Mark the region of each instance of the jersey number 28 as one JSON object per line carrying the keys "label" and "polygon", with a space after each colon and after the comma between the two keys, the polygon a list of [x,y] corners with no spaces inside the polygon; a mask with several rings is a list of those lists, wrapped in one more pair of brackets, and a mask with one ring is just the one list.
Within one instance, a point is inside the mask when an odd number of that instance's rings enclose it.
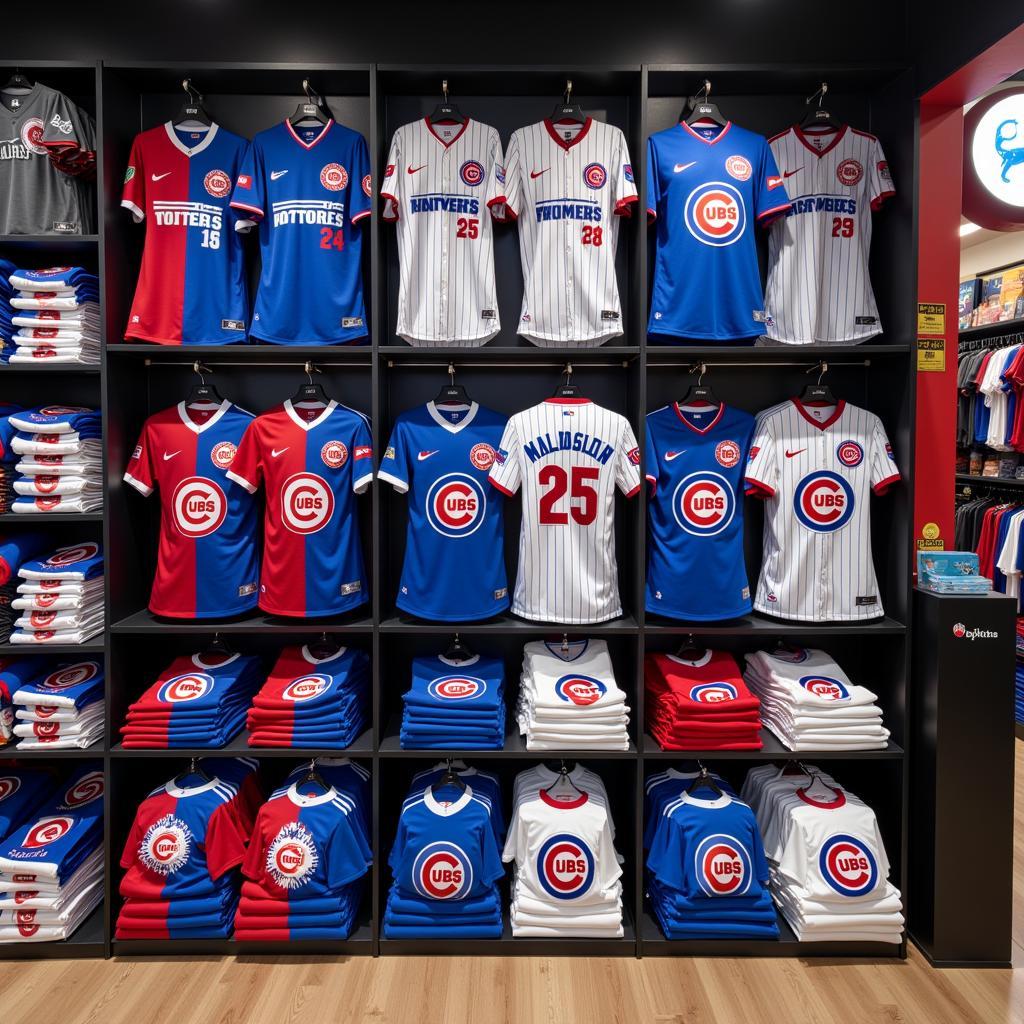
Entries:
{"label": "jersey number 28", "polygon": [[[586,527],[595,521],[597,513],[598,493],[592,482],[599,480],[599,470],[593,467],[573,466],[570,471],[558,465],[547,465],[538,472],[538,483],[547,490],[540,498],[539,522],[543,525],[567,525],[570,517],[578,524]],[[568,490],[570,496],[569,511],[559,511],[556,507]]]}

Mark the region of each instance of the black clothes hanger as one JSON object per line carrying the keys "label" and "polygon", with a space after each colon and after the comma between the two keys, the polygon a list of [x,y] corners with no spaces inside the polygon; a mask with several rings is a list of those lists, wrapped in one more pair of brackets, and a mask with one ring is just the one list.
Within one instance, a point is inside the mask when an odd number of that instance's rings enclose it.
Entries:
{"label": "black clothes hanger", "polygon": [[[804,405],[814,403],[830,405],[837,405],[837,400],[829,386],[822,383],[824,377],[828,370],[828,364],[823,361],[816,367],[821,369],[816,383],[808,383],[801,395],[799,401]],[[809,372],[814,372],[812,368]]]}
{"label": "black clothes hanger", "polygon": [[715,394],[711,385],[702,383],[707,370],[706,364],[700,363],[691,369],[691,373],[697,370],[698,376],[696,383],[691,386],[683,398],[677,404],[683,406],[703,402],[712,405],[718,405],[722,404]]}
{"label": "black clothes hanger", "polygon": [[23,74],[20,68],[15,68],[7,82],[2,88],[2,91],[26,90],[30,90],[34,87],[32,81]]}
{"label": "black clothes hanger", "polygon": [[695,777],[686,790],[686,794],[691,794],[701,788],[709,788],[716,793],[718,797],[723,797],[725,794],[713,777],[702,763],[698,762],[699,774]]}
{"label": "black clothes hanger", "polygon": [[192,757],[190,761],[188,769],[176,776],[172,781],[173,784],[182,788],[186,788],[182,784],[191,777],[196,776],[200,778],[204,784],[212,781],[210,777],[201,764],[198,758]]}
{"label": "black clothes hanger", "polygon": [[467,788],[465,780],[455,771],[452,758],[446,758],[446,766],[444,774],[431,785],[431,792],[436,795],[440,790],[448,786],[456,786],[463,794]]}
{"label": "black clothes hanger", "polygon": [[468,119],[459,109],[457,105],[450,101],[448,87],[448,79],[442,79],[442,100],[435,107],[428,117],[428,121],[432,124],[447,123],[455,123],[464,124]]}
{"label": "black clothes hanger", "polygon": [[565,382],[558,386],[555,391],[553,397],[560,398],[578,398],[582,397],[582,393],[578,385],[572,383],[573,368],[571,363],[567,363],[564,370],[565,378]]}
{"label": "black clothes hanger", "polygon": [[187,406],[206,402],[213,402],[222,403],[223,399],[215,385],[206,381],[204,374],[213,372],[197,360],[193,365],[193,371],[199,377],[199,382],[193,384],[185,400]]}
{"label": "black clothes hanger", "polygon": [[[826,127],[835,131],[841,130],[844,126],[842,122],[823,107],[823,101],[828,89],[828,82],[822,82],[818,90],[805,101],[806,110],[803,117],[799,123],[801,130]],[[816,98],[818,102],[816,107],[811,105]]]}
{"label": "black clothes hanger", "polygon": [[304,371],[307,376],[307,383],[301,385],[291,399],[293,405],[303,402],[319,402],[325,405],[329,404],[330,400],[321,384],[313,380],[313,373],[323,373],[309,361],[305,362]]}
{"label": "black clothes hanger", "polygon": [[586,124],[587,116],[578,102],[572,103],[573,85],[571,79],[566,80],[566,89],[561,102],[555,105],[550,118],[551,122],[555,124],[564,123],[573,123]]}
{"label": "black clothes hanger", "polygon": [[678,650],[675,656],[687,661],[695,661],[706,653],[706,649],[700,646],[696,643],[692,634],[690,634]]}
{"label": "black clothes hanger", "polygon": [[544,790],[545,793],[549,793],[562,783],[566,783],[581,796],[583,792],[575,783],[571,776],[571,770],[563,759],[559,764],[558,775],[551,785]]}
{"label": "black clothes hanger", "polygon": [[314,783],[320,786],[323,792],[328,792],[331,788],[318,770],[315,758],[310,760],[308,769],[302,783],[303,786]]}
{"label": "black clothes hanger", "polygon": [[204,654],[213,654],[226,657],[230,657],[235,653],[222,637],[218,632],[212,641],[206,648]]}
{"label": "black clothes hanger", "polygon": [[337,654],[341,649],[342,645],[333,640],[329,639],[325,631],[319,639],[307,644],[307,648],[312,656],[319,659],[323,659],[331,657]]}
{"label": "black clothes hanger", "polygon": [[463,662],[471,660],[474,656],[472,652],[462,641],[458,633],[456,633],[451,643],[443,656],[447,660],[452,661]]}
{"label": "black clothes hanger", "polygon": [[305,95],[305,102],[300,101],[288,121],[296,127],[302,123],[313,121],[326,125],[331,118],[322,96],[312,88],[309,79],[303,79],[302,88]]}
{"label": "black clothes hanger", "polygon": [[450,404],[471,404],[471,400],[464,386],[455,382],[455,369],[453,363],[449,363],[447,371],[449,382],[441,387],[438,393],[433,400],[433,405]]}
{"label": "black clothes hanger", "polygon": [[709,80],[705,79],[701,91],[690,99],[691,109],[685,120],[686,124],[692,126],[698,122],[711,121],[722,127],[726,125],[727,121],[715,103],[710,100],[711,84]]}
{"label": "black clothes hanger", "polygon": [[197,123],[208,128],[213,124],[212,118],[206,110],[202,94],[192,86],[190,78],[184,78],[181,83],[186,96],[177,114],[172,120],[172,124],[176,127],[186,124]]}

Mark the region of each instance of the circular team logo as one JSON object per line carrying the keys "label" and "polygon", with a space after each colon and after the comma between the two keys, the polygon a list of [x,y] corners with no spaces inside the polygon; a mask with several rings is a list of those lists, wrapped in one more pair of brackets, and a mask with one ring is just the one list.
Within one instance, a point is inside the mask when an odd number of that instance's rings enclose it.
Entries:
{"label": "circular team logo", "polygon": [[344,167],[337,163],[329,163],[323,167],[320,173],[320,179],[323,186],[329,190],[334,191],[341,191],[348,185],[349,177],[348,173]]}
{"label": "circular team logo", "polygon": [[697,847],[694,858],[695,875],[700,886],[707,896],[714,897],[739,895],[746,892],[751,884],[752,872],[750,856],[745,847],[733,837],[722,834],[707,836]]}
{"label": "circular team logo", "polygon": [[367,197],[372,197],[372,182],[370,174],[366,174],[362,180],[362,188]]}
{"label": "circular team logo", "polygon": [[314,699],[327,691],[331,684],[331,678],[321,674],[310,674],[295,679],[286,686],[282,693],[282,699],[294,702],[301,702]]}
{"label": "circular team logo", "polygon": [[8,776],[6,777],[0,777],[0,802],[14,795],[21,788],[21,779],[14,776]]}
{"label": "circular team logo", "polygon": [[[58,351],[55,347],[45,346],[35,348],[32,354],[33,358],[44,359],[52,358],[58,356]],[[39,436],[37,440],[49,443],[56,443],[48,437]]]}
{"label": "circular team logo", "polygon": [[484,471],[489,470],[493,464],[495,459],[495,450],[491,445],[484,443],[478,443],[472,447],[469,457],[471,464],[477,469]]}
{"label": "circular team logo", "polygon": [[54,715],[59,709],[55,706],[34,705],[34,711],[37,717],[42,718],[48,718]]}
{"label": "circular team logo", "polygon": [[694,536],[705,537],[716,535],[725,529],[732,520],[736,509],[736,502],[734,492],[725,477],[713,472],[697,471],[686,476],[677,486],[673,495],[673,513],[678,525],[686,532]]}
{"label": "circular team logo", "polygon": [[35,476],[34,481],[36,488],[45,493],[52,493],[60,483],[60,477],[56,476]]}
{"label": "circular team logo", "polygon": [[425,504],[426,516],[433,529],[445,537],[462,538],[475,533],[483,521],[486,509],[486,496],[480,482],[464,473],[450,473],[437,479],[429,489]]}
{"label": "circular team logo", "polygon": [[34,500],[36,507],[43,511],[51,511],[59,505],[63,499],[58,496],[46,498],[36,497]]}
{"label": "circular team logo", "polygon": [[559,900],[571,900],[581,897],[588,891],[594,880],[594,857],[587,845],[579,838],[570,834],[556,834],[545,841],[541,847],[537,860],[537,875],[542,886],[548,894]]}
{"label": "circular team logo", "polygon": [[864,453],[862,446],[858,443],[851,440],[841,442],[837,448],[837,457],[844,465],[851,468],[857,466],[863,461]]}
{"label": "circular team logo", "polygon": [[850,835],[840,834],[831,837],[823,844],[819,856],[819,870],[826,883],[838,894],[849,897],[859,897],[871,892],[878,882],[878,871],[876,859],[870,849],[863,842]]}
{"label": "circular team logo", "polygon": [[725,167],[728,173],[737,180],[744,181],[748,180],[752,173],[752,168],[750,163],[745,157],[738,155],[734,155],[727,158],[725,162]]}
{"label": "circular team logo", "polygon": [[35,155],[46,155],[46,149],[41,142],[44,128],[42,119],[34,117],[26,120],[20,130],[20,136],[23,144]]}
{"label": "circular team logo", "polygon": [[282,513],[285,526],[294,533],[310,534],[318,531],[327,525],[333,514],[335,501],[333,493],[325,480],[316,474],[305,472],[292,475],[285,483],[282,489]]}
{"label": "circular team logo", "polygon": [[739,446],[735,441],[729,440],[723,440],[716,445],[715,454],[716,459],[723,467],[730,468],[738,464],[740,460],[741,451]]}
{"label": "circular team logo", "polygon": [[799,678],[799,685],[813,695],[829,701],[841,701],[849,699],[850,695],[846,686],[840,681],[832,677],[812,675]]}
{"label": "circular team logo", "polygon": [[463,182],[468,186],[474,187],[480,185],[484,179],[485,173],[482,164],[475,160],[470,159],[464,162],[460,168],[460,176]]}
{"label": "circular team logo", "polygon": [[956,638],[962,638],[967,634],[966,626],[962,623],[957,622],[952,628],[953,634]]}
{"label": "circular team logo", "polygon": [[35,628],[45,628],[53,625],[57,616],[57,611],[33,611],[30,615],[30,619],[31,625]]}
{"label": "circular team logo", "polygon": [[153,823],[145,833],[140,848],[140,858],[146,867],[158,874],[168,876],[188,862],[194,836],[186,823],[169,813]]}
{"label": "circular team logo", "polygon": [[158,690],[157,700],[162,703],[185,703],[197,700],[213,690],[215,683],[213,676],[203,673],[190,673],[174,677],[168,681]]}
{"label": "circular team logo", "polygon": [[38,932],[40,927],[36,922],[37,913],[35,909],[18,909],[15,913],[15,922],[18,928],[19,934],[27,938],[33,936]]}
{"label": "circular team logo", "polygon": [[303,885],[315,871],[319,863],[319,855],[313,836],[307,827],[300,822],[289,822],[282,827],[268,849],[265,862],[268,873],[282,889],[295,889]]}
{"label": "circular team logo", "polygon": [[836,174],[838,179],[841,184],[851,187],[859,183],[863,176],[863,167],[856,159],[845,159],[837,167]]}
{"label": "circular team logo", "polygon": [[33,725],[33,733],[36,738],[43,742],[52,741],[58,738],[60,734],[60,722],[35,722]]}
{"label": "circular team logo", "polygon": [[31,336],[35,339],[51,339],[57,337],[59,330],[55,328],[35,328],[31,330]]}
{"label": "circular team logo", "polygon": [[207,536],[215,532],[223,523],[227,513],[227,503],[225,495],[217,483],[205,477],[187,477],[174,488],[171,505],[173,520],[179,532],[190,539]]}
{"label": "circular team logo", "polygon": [[562,677],[556,681],[554,689],[557,696],[564,701],[580,706],[589,706],[597,703],[607,691],[606,684],[599,679],[589,676],[569,674]]}
{"label": "circular team logo", "polygon": [[[47,406],[32,414],[33,418],[40,419],[46,417],[70,415],[92,411],[85,407],[80,407],[57,405]],[[67,268],[56,268],[62,270]]]}
{"label": "circular team logo", "polygon": [[342,442],[338,440],[331,440],[324,444],[321,450],[321,457],[324,464],[331,468],[339,468],[344,464],[348,457],[348,450],[346,445]]}
{"label": "circular team logo", "polygon": [[237,448],[235,444],[226,441],[216,444],[211,451],[211,460],[216,467],[223,469],[228,469],[231,465],[237,452]]}
{"label": "circular team logo", "polygon": [[23,843],[24,848],[37,848],[51,844],[65,836],[75,824],[75,819],[68,816],[53,816],[38,820],[30,829]]}
{"label": "circular team logo", "polygon": [[723,247],[735,243],[744,234],[746,218],[745,209],[740,193],[733,185],[722,182],[710,182],[698,186],[688,195],[684,209],[684,221],[692,236],[704,244],[716,247]]}
{"label": "circular team logo", "polygon": [[412,882],[417,892],[425,898],[436,900],[459,900],[467,897],[473,884],[473,871],[472,862],[463,849],[454,843],[443,841],[436,841],[426,845],[415,858],[412,868]]}
{"label": "circular team logo", "polygon": [[86,661],[59,668],[44,679],[39,687],[52,691],[62,691],[81,684],[95,678],[100,670],[97,662]]}
{"label": "circular team logo", "polygon": [[99,546],[94,542],[83,542],[83,543],[61,549],[48,558],[44,564],[50,567],[63,567],[77,562],[95,557],[99,550]]}
{"label": "circular team logo", "polygon": [[454,676],[445,676],[432,680],[428,685],[427,692],[436,699],[447,701],[457,701],[470,700],[483,695],[487,690],[486,682],[482,679],[476,677]]}
{"label": "circular team logo", "polygon": [[731,701],[737,699],[739,695],[737,687],[726,681],[717,681],[694,685],[689,692],[690,700],[700,703],[716,704]]}
{"label": "circular team logo", "polygon": [[595,190],[604,186],[607,180],[607,173],[605,168],[601,163],[595,162],[586,166],[583,171],[583,180],[588,187]]}
{"label": "circular team logo", "polygon": [[838,474],[822,470],[807,475],[797,485],[794,496],[794,508],[797,519],[807,528],[816,532],[833,532],[845,526],[852,516],[854,508],[854,496],[850,484]]}
{"label": "circular team logo", "polygon": [[222,170],[218,169],[214,169],[206,174],[204,180],[204,186],[206,190],[211,196],[219,198],[225,197],[231,192],[232,180],[228,174]]}

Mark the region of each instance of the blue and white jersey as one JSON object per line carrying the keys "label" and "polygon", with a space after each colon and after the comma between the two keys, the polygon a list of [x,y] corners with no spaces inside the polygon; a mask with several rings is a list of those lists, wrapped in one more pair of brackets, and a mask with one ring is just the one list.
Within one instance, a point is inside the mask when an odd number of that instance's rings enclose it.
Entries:
{"label": "blue and white jersey", "polygon": [[399,415],[377,476],[410,496],[405,556],[396,606],[410,614],[437,621],[467,621],[492,617],[509,607],[503,543],[503,495],[486,482],[507,421],[504,416],[476,404],[440,405],[431,402]]}
{"label": "blue and white jersey", "polygon": [[244,215],[235,228],[244,231],[259,223],[262,270],[250,334],[260,340],[277,344],[333,344],[355,342],[368,334],[363,296],[360,221],[371,214],[370,160],[364,136],[331,120],[326,125],[294,126],[288,120],[256,135],[236,179],[231,205]]}
{"label": "blue and white jersey", "polygon": [[646,477],[651,487],[646,605],[647,610],[672,618],[693,621],[714,621],[735,618],[751,611],[751,599],[744,558],[743,498],[745,468],[755,421],[751,414],[723,405],[682,406],[675,402],[648,414],[646,437]]}
{"label": "blue and white jersey", "polygon": [[791,209],[783,182],[766,139],[729,122],[724,126],[680,123],[648,139],[648,217],[657,219],[657,253],[648,332],[653,335],[720,341],[754,337],[763,333],[772,312],[764,309],[753,222],[766,224]]}
{"label": "blue and white jersey", "polygon": [[[494,775],[469,767],[459,767],[461,761],[452,766],[456,772],[467,784],[472,786],[474,797],[489,808],[492,827],[499,845],[504,842],[506,827],[503,809],[500,783]],[[410,794],[406,799],[406,803],[412,802],[422,797],[423,792],[442,778],[447,770],[443,764],[420,772],[414,776],[410,785]]]}

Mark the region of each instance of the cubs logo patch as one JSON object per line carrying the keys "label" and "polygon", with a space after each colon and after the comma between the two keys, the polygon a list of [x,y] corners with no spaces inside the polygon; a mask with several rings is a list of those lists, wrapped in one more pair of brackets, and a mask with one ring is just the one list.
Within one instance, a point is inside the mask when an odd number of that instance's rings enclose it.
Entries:
{"label": "cubs logo patch", "polygon": [[697,847],[694,856],[694,873],[699,885],[707,896],[718,897],[741,895],[749,889],[752,877],[752,868],[750,855],[743,844],[733,837],[725,834],[707,836]]}
{"label": "cubs logo patch", "polygon": [[703,244],[715,247],[722,247],[733,244],[743,236],[746,224],[746,212],[740,193],[733,185],[722,182],[708,182],[698,186],[691,191],[684,204],[684,222],[691,235]]}
{"label": "cubs logo patch", "polygon": [[313,835],[303,823],[294,820],[283,825],[269,847],[265,859],[265,867],[269,875],[280,888],[291,890],[298,888],[304,884],[319,865],[319,855]]}
{"label": "cubs logo patch", "polygon": [[832,677],[817,675],[808,675],[799,679],[798,684],[814,696],[831,701],[844,701],[850,698],[849,690],[841,681]]}
{"label": "cubs logo patch", "polygon": [[55,496],[50,498],[36,497],[34,500],[36,507],[43,511],[51,511],[59,506],[62,500],[60,496]]}
{"label": "cubs logo patch", "polygon": [[607,686],[603,681],[597,678],[578,674],[570,674],[561,677],[556,682],[554,688],[555,694],[564,701],[579,706],[589,706],[597,703],[607,691]]}
{"label": "cubs logo patch", "polygon": [[470,700],[483,695],[487,688],[486,681],[477,677],[451,675],[434,679],[427,685],[427,692],[436,699],[446,701],[459,701]]}
{"label": "cubs logo patch", "polygon": [[726,159],[725,164],[726,171],[734,178],[741,181],[746,181],[751,177],[752,169],[750,162],[744,157],[740,155],[732,155]]}
{"label": "cubs logo patch", "polygon": [[506,180],[506,171],[504,166],[500,165],[495,165],[495,176],[500,183],[504,184]]}
{"label": "cubs logo patch", "polygon": [[385,168],[384,176],[387,178],[394,174],[395,170],[395,164],[387,164]]}
{"label": "cubs logo patch", "polygon": [[237,179],[236,185],[238,188],[251,189],[252,185],[252,179],[250,175],[240,174]]}
{"label": "cubs logo patch", "polygon": [[215,681],[211,675],[203,673],[188,673],[174,677],[163,684],[158,691],[157,700],[161,703],[186,703],[200,699],[214,689]]}
{"label": "cubs logo patch", "polygon": [[748,454],[748,462],[752,462],[759,453],[760,451],[760,446],[752,446]]}
{"label": "cubs logo patch", "polygon": [[227,502],[223,491],[217,483],[207,478],[193,476],[180,481],[173,491],[171,505],[174,524],[182,535],[189,538],[197,538],[211,535],[223,524],[227,510]]}
{"label": "cubs logo patch", "polygon": [[472,888],[474,875],[472,862],[463,849],[456,844],[446,841],[438,841],[427,844],[414,859],[412,869],[412,883],[417,892],[425,898],[435,900],[460,900],[467,897]]}
{"label": "cubs logo patch", "polygon": [[436,480],[428,491],[425,503],[426,516],[432,528],[443,536],[457,539],[471,535],[481,526],[486,510],[486,495],[479,481],[470,475],[462,473],[449,473]]}
{"label": "cubs logo patch", "polygon": [[807,475],[797,485],[794,495],[794,510],[798,521],[807,528],[816,532],[833,532],[842,528],[849,522],[854,510],[854,494],[851,486],[844,478],[834,472],[821,470]]}
{"label": "cubs logo patch", "polygon": [[282,515],[285,526],[292,532],[305,535],[315,533],[327,525],[333,514],[335,502],[333,493],[325,480],[317,474],[306,472],[300,472],[293,475],[286,480],[281,492]]}
{"label": "cubs logo patch", "polygon": [[284,688],[281,695],[283,700],[294,702],[302,702],[314,699],[327,691],[331,684],[331,678],[323,674],[308,674],[293,680]]}
{"label": "cubs logo patch", "polygon": [[73,563],[95,557],[99,550],[99,545],[94,542],[84,542],[77,545],[64,548],[59,550],[49,557],[44,564],[51,567],[64,567]]}
{"label": "cubs logo patch", "polygon": [[59,484],[61,478],[56,476],[35,476],[34,480],[36,488],[45,493],[53,492]]}
{"label": "cubs logo patch", "polygon": [[231,178],[224,170],[215,169],[208,172],[204,178],[204,186],[207,192],[213,197],[220,198],[227,196],[231,190]]}
{"label": "cubs logo patch", "polygon": [[696,471],[683,478],[674,490],[672,503],[673,513],[677,523],[684,531],[694,536],[705,537],[713,536],[723,531],[733,519],[737,505],[733,489],[725,477],[714,472]]}
{"label": "cubs logo patch", "polygon": [[594,857],[588,846],[579,837],[564,833],[552,836],[543,843],[537,856],[537,876],[542,886],[549,895],[560,900],[570,900],[580,898],[590,889],[594,879]]}
{"label": "cubs logo patch", "polygon": [[323,445],[321,451],[321,458],[325,465],[331,468],[339,468],[344,465],[348,457],[348,450],[346,445],[339,440],[331,440]]}
{"label": "cubs logo patch", "polygon": [[499,466],[504,466],[508,457],[508,452],[504,449],[498,448],[495,453],[495,463]]}
{"label": "cubs logo patch", "polygon": [[627,452],[627,457],[630,463],[634,465],[640,465],[640,453],[638,447],[634,447]]}
{"label": "cubs logo patch", "polygon": [[837,448],[837,456],[839,460],[843,465],[851,468],[857,466],[863,461],[864,455],[864,450],[860,444],[852,440],[848,440],[840,443]]}
{"label": "cubs logo patch", "polygon": [[879,879],[877,863],[872,851],[860,840],[849,834],[836,834],[824,842],[819,853],[818,868],[823,879],[837,894],[853,898],[865,895],[875,888]]}
{"label": "cubs logo patch", "polygon": [[467,186],[474,187],[478,186],[483,182],[485,175],[485,171],[483,166],[480,162],[471,159],[466,161],[461,165],[459,173],[462,180]]}
{"label": "cubs logo patch", "polygon": [[10,797],[20,789],[21,785],[21,779],[14,776],[5,776],[0,778],[0,802]]}
{"label": "cubs logo patch", "polygon": [[371,176],[368,174],[362,178],[362,187],[364,192],[367,197],[372,197],[372,181]]}
{"label": "cubs logo patch", "polygon": [[67,666],[63,666],[50,674],[38,685],[49,691],[62,691],[88,681],[96,677],[99,671],[99,663],[90,661],[86,661]]}
{"label": "cubs logo patch", "polygon": [[226,441],[219,443],[212,448],[211,453],[211,460],[216,467],[227,470],[231,465],[237,452],[237,446],[231,442]]}
{"label": "cubs logo patch", "polygon": [[495,450],[491,445],[484,443],[478,443],[472,447],[469,454],[469,458],[471,463],[476,469],[484,471],[489,470],[495,460]]}
{"label": "cubs logo patch", "polygon": [[715,457],[719,464],[727,468],[737,465],[740,460],[741,452],[739,444],[732,440],[723,440],[716,445],[715,452]]}
{"label": "cubs logo patch", "polygon": [[324,165],[320,173],[320,179],[323,186],[327,189],[333,191],[340,191],[347,187],[349,180],[349,176],[347,170],[341,165],[335,162]]}
{"label": "cubs logo patch", "polygon": [[885,452],[888,458],[892,461],[894,461],[894,454],[890,443],[885,443]]}
{"label": "cubs logo patch", "polygon": [[104,781],[102,772],[96,771],[87,774],[80,779],[64,793],[63,805],[69,808],[76,808],[84,806],[102,797],[104,790]]}
{"label": "cubs logo patch", "polygon": [[604,186],[607,180],[607,173],[605,168],[600,162],[594,162],[586,166],[583,170],[583,179],[585,184],[590,188],[596,190]]}
{"label": "cubs logo patch", "polygon": [[40,118],[34,117],[26,120],[21,127],[20,135],[23,145],[32,153],[36,155],[46,155],[46,149],[41,142],[43,134],[43,122]]}
{"label": "cubs logo patch", "polygon": [[624,164],[623,167],[623,174],[626,181],[630,183],[634,183],[634,177],[632,168],[630,164]]}
{"label": "cubs logo patch", "polygon": [[170,875],[187,863],[195,837],[187,824],[172,814],[167,814],[152,824],[146,832],[140,845],[139,856],[144,865],[152,871],[163,876]]}
{"label": "cubs logo patch", "polygon": [[725,680],[698,684],[691,687],[689,694],[690,700],[700,703],[714,704],[726,702],[737,699],[739,695],[737,687]]}
{"label": "cubs logo patch", "polygon": [[851,187],[859,183],[863,176],[863,166],[856,160],[851,158],[842,161],[837,167],[836,172],[837,178],[841,184]]}
{"label": "cubs logo patch", "polygon": [[75,819],[68,816],[48,816],[38,820],[31,826],[23,843],[25,849],[34,849],[49,845],[67,835],[75,824]]}
{"label": "cubs logo patch", "polygon": [[43,705],[35,705],[34,708],[36,716],[40,718],[48,718],[55,714],[59,709],[55,706]]}

